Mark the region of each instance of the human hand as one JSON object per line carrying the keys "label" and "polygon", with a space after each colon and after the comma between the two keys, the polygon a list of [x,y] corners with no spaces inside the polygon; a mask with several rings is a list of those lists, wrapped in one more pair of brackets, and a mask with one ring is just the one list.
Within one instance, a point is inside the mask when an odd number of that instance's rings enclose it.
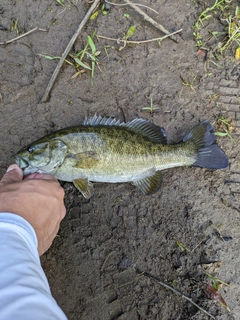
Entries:
{"label": "human hand", "polygon": [[57,234],[61,220],[63,219],[66,213],[66,209],[63,202],[64,196],[64,190],[53,176],[47,174],[33,173],[23,179],[23,171],[15,164],[10,166],[0,182],[0,212],[9,212],[14,213],[24,218],[31,224],[35,231],[38,239],[38,251],[41,256],[51,245],[53,240]]}

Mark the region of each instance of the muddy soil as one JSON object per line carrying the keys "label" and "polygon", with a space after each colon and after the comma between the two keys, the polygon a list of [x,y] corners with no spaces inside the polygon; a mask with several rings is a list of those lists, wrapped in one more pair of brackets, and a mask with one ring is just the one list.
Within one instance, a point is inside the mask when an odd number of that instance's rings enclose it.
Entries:
{"label": "muddy soil", "polygon": [[[42,55],[60,56],[91,4],[84,0],[65,1],[63,7],[50,0],[34,1],[2,0],[0,6],[0,40],[5,41],[17,36],[16,29],[21,34],[37,26],[49,31],[37,31],[11,44],[0,47],[0,98],[1,150],[0,167],[1,175],[12,161],[11,156],[28,143],[57,129],[80,124],[86,116],[95,115],[110,116],[127,121],[140,117],[147,119],[165,128],[169,143],[178,142],[197,122],[207,119],[219,130],[216,120],[221,116],[231,118],[234,129],[232,133],[235,143],[226,137],[218,137],[218,143],[230,158],[229,169],[216,171],[197,168],[177,168],[165,171],[162,189],[154,196],[144,196],[131,184],[94,184],[95,191],[91,200],[85,200],[71,183],[62,183],[66,192],[67,214],[61,225],[59,233],[50,249],[42,258],[42,264],[49,280],[53,295],[70,320],[135,320],[144,319],[181,320],[190,319],[201,320],[210,318],[185,300],[141,273],[145,271],[182,292],[218,319],[240,319],[240,272],[239,243],[240,225],[239,196],[240,191],[239,142],[240,113],[239,106],[239,83],[240,77],[239,64],[232,57],[232,51],[216,63],[210,55],[207,63],[194,44],[192,27],[206,3],[182,0],[165,0],[138,1],[160,12],[145,11],[170,31],[182,29],[177,43],[167,38],[159,46],[156,41],[139,45],[128,45],[122,50],[116,41],[95,38],[99,62],[92,79],[89,71],[73,79],[76,69],[66,63],[61,70],[47,103],[40,102],[58,60],[45,59]],[[87,36],[95,31],[100,35],[117,39],[124,36],[130,26],[135,25],[137,30],[132,39],[140,41],[164,36],[126,5],[122,7],[112,6],[107,15],[99,14],[96,19],[89,21],[72,48],[72,55],[84,48]],[[204,290],[211,281],[202,271],[202,265],[219,261],[222,266],[211,272],[218,278],[231,285],[222,287],[220,292],[231,310],[231,314],[208,298]],[[151,115],[145,108],[152,99],[155,110]],[[221,31],[223,26],[217,22],[213,30]],[[221,228],[221,235],[214,229],[213,224]],[[10,27],[15,19],[16,28],[11,32]],[[182,249],[176,244],[178,240],[184,245]],[[231,4],[237,5],[237,0]]]}

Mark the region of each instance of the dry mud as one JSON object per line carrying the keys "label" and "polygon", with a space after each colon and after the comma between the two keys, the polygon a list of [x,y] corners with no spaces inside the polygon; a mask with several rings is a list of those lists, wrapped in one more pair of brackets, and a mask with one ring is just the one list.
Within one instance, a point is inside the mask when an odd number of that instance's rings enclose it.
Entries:
{"label": "dry mud", "polygon": [[[208,118],[217,130],[216,118],[223,115],[232,119],[234,144],[230,139],[219,137],[218,142],[229,158],[231,164],[227,170],[217,171],[194,168],[177,168],[166,171],[161,191],[152,196],[144,196],[130,184],[95,184],[95,195],[87,202],[70,183],[63,183],[66,193],[67,214],[61,225],[59,233],[50,249],[42,258],[42,264],[49,280],[53,295],[70,320],[137,320],[141,319],[182,320],[188,319],[201,320],[210,318],[187,301],[161,286],[157,282],[138,273],[144,271],[175,287],[220,320],[240,319],[240,283],[239,232],[240,224],[239,195],[240,191],[239,142],[240,113],[239,106],[239,65],[230,55],[222,58],[217,65],[210,62],[206,64],[202,56],[197,53],[191,29],[204,3],[182,0],[163,0],[139,1],[159,11],[158,15],[148,10],[146,12],[171,31],[183,29],[178,43],[166,38],[159,47],[156,42],[135,46],[131,45],[119,51],[120,45],[109,40],[96,40],[101,71],[97,66],[93,80],[88,72],[72,79],[75,69],[66,63],[61,70],[47,103],[40,102],[57,62],[46,59],[39,54],[49,54],[60,56],[89,8],[87,1],[79,0],[65,2],[64,6],[57,6],[55,1],[13,1],[3,0],[0,4],[0,24],[9,30],[0,29],[0,38],[2,42],[16,36],[16,32],[10,32],[10,25],[14,19],[18,19],[18,32],[23,33],[37,26],[49,30],[45,32],[38,31],[9,45],[0,46],[0,98],[1,150],[0,167],[2,175],[11,161],[11,156],[23,146],[40,137],[57,129],[80,124],[86,116],[97,114],[128,121],[138,117],[146,118],[165,128],[169,143],[178,142],[198,122]],[[113,38],[121,38],[132,24],[138,28],[133,40],[146,40],[164,35],[146,22],[129,7],[112,6],[107,17],[101,14],[94,20],[89,21],[72,48],[72,54],[84,47],[86,36],[97,30],[97,34]],[[230,284],[231,288],[224,286],[220,291],[231,310],[231,314],[207,297],[204,290],[210,281],[201,270],[201,265],[221,261],[221,266],[215,274],[218,278]],[[222,225],[221,236],[232,237],[232,241],[222,241],[211,224]],[[152,115],[143,109],[151,98],[156,109]],[[195,82],[193,88],[183,84],[181,77]],[[190,251],[181,251],[175,240],[181,241]],[[108,55],[103,49],[107,45]]]}

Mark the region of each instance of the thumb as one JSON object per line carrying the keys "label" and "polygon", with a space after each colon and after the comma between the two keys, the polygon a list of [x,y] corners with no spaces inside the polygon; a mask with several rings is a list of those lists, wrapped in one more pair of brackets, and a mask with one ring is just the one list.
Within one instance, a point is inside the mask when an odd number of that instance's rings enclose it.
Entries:
{"label": "thumb", "polygon": [[7,170],[7,171],[3,177],[2,176],[1,182],[6,183],[17,182],[22,180],[23,178],[23,173],[19,166],[16,164],[12,164]]}

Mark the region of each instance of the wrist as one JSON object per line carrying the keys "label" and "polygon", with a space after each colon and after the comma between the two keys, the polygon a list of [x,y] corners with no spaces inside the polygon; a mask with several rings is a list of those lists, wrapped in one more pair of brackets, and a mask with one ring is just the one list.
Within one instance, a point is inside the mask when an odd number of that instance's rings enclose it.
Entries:
{"label": "wrist", "polygon": [[15,229],[19,228],[24,230],[30,236],[36,247],[37,249],[38,245],[38,241],[35,230],[34,229],[28,221],[19,215],[14,213],[8,212],[0,212],[0,227],[9,227],[13,229]]}

